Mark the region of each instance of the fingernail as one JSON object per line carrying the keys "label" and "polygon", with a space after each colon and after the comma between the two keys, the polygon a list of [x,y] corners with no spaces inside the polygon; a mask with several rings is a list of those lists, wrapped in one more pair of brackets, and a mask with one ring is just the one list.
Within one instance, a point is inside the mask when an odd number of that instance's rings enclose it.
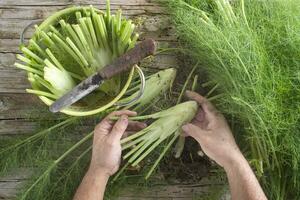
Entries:
{"label": "fingernail", "polygon": [[141,126],[144,128],[148,127],[147,126],[147,124],[145,123]]}

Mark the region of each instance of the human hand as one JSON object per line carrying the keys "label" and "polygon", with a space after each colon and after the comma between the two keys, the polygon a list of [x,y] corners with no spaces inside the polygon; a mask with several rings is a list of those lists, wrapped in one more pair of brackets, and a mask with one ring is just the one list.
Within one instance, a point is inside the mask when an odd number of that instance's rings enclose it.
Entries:
{"label": "human hand", "polygon": [[216,109],[207,99],[200,95],[194,92],[189,91],[185,92],[187,97],[198,102],[200,107],[192,123],[187,124],[182,127],[183,130],[187,135],[192,137],[197,140],[205,154],[220,165],[225,168],[231,164],[234,161],[242,157],[243,156],[239,149],[237,145],[230,129],[223,115],[219,112]]}
{"label": "human hand", "polygon": [[[103,173],[108,176],[113,175],[118,169],[120,164],[121,158],[121,146],[120,141],[126,130],[127,131],[137,131],[142,129],[146,127],[146,124],[139,122],[132,121],[128,121],[128,116],[134,116],[138,113],[128,110],[118,111],[113,112],[103,119],[95,128],[94,133],[93,146],[92,157],[90,166],[90,170]],[[119,121],[115,122],[110,118],[114,116],[120,116]]]}

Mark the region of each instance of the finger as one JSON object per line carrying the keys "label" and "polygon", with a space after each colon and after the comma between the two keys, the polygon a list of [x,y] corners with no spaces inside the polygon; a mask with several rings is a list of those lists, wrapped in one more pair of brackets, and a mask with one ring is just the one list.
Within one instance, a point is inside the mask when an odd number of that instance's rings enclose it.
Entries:
{"label": "finger", "polygon": [[207,136],[207,131],[204,130],[190,123],[187,124],[182,127],[182,128],[184,132],[198,141],[198,142],[206,138]]}
{"label": "finger", "polygon": [[136,112],[128,110],[122,110],[118,111],[115,111],[106,116],[95,128],[95,133],[99,133],[99,132],[103,133],[108,134],[112,128],[114,121],[110,119],[113,116],[119,116],[123,115],[132,116],[136,116],[137,114]]}
{"label": "finger", "polygon": [[113,127],[109,136],[113,141],[119,141],[122,137],[122,136],[124,133],[128,125],[128,119],[127,115],[121,115],[120,119],[115,123]]}
{"label": "finger", "polygon": [[210,102],[204,97],[197,93],[190,91],[186,91],[186,96],[190,99],[196,101],[202,108],[205,114],[205,116],[209,118],[209,120],[213,119],[214,118],[216,113],[218,113],[217,109],[215,108],[211,102]]}
{"label": "finger", "polygon": [[205,97],[204,97],[197,93],[192,91],[187,90],[185,94],[187,98],[188,97],[190,99],[196,101],[200,106],[203,102],[204,100],[205,102]]}
{"label": "finger", "polygon": [[201,104],[201,106],[205,112],[214,112],[218,111],[216,109],[211,102],[209,102],[206,98],[195,92],[190,91],[186,91],[186,96],[190,99],[195,100],[200,106]]}
{"label": "finger", "polygon": [[115,116],[120,116],[125,115],[129,116],[133,117],[131,116],[136,116],[137,114],[137,112],[128,110],[118,110],[120,111],[115,111],[111,113],[107,116],[109,118]]}
{"label": "finger", "polygon": [[147,127],[147,124],[142,122],[134,121],[129,121],[128,126],[126,130],[127,131],[139,131]]}
{"label": "finger", "polygon": [[101,134],[105,135],[109,133],[112,127],[114,122],[108,119],[109,118],[105,118],[98,124],[97,124],[94,130],[94,133],[97,134],[101,133]]}

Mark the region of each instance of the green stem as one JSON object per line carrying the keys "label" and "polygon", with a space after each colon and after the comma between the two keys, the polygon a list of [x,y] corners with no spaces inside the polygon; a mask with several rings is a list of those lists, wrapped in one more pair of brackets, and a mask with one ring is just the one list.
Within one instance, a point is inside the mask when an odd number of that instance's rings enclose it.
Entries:
{"label": "green stem", "polygon": [[142,136],[137,139],[134,140],[128,143],[122,144],[122,151],[127,149],[138,143],[143,140],[147,138],[148,135],[146,134]]}
{"label": "green stem", "polygon": [[74,145],[68,150],[63,154],[56,160],[54,161],[57,165],[60,162],[65,158],[71,153],[84,143],[91,138],[92,138],[93,134],[93,132],[91,132],[88,134],[82,139]]}
{"label": "green stem", "polygon": [[85,50],[89,58],[89,60],[92,60],[93,59],[93,55],[91,50],[90,48],[90,44],[87,40],[81,28],[81,26],[76,24],[77,25],[72,25],[72,26],[77,34],[81,42],[82,43]]}
{"label": "green stem", "polygon": [[80,21],[80,26],[83,33],[87,42],[88,42],[90,50],[91,49],[93,49],[94,48],[96,44],[93,43],[92,37],[90,33],[89,29],[86,23],[86,18],[81,18]]}
{"label": "green stem", "polygon": [[217,84],[204,96],[209,97],[219,86],[219,84]]}
{"label": "green stem", "polygon": [[64,38],[62,34],[52,25],[50,25],[50,30],[61,38]]}
{"label": "green stem", "polygon": [[144,140],[141,142],[127,153],[123,156],[123,159],[126,159],[137,151],[147,143],[147,140]]}
{"label": "green stem", "polygon": [[84,49],[83,45],[80,40],[76,33],[70,24],[67,24],[66,26],[66,30],[70,36],[73,40],[71,41],[74,41],[76,45],[80,50],[82,53],[84,50]]}
{"label": "green stem", "polygon": [[146,176],[145,179],[148,179],[156,168],[160,162],[161,160],[164,156],[168,150],[175,141],[179,135],[181,133],[178,131],[171,140],[160,154],[158,158],[155,162],[154,164],[149,171]]}
{"label": "green stem", "polygon": [[250,30],[250,26],[249,26],[245,11],[245,9],[244,0],[241,0],[241,2],[242,14],[247,27],[248,27],[249,31]]}
{"label": "green stem", "polygon": [[103,48],[105,49],[109,49],[109,46],[107,41],[107,37],[104,31],[105,25],[103,18],[103,16],[98,14],[95,14],[94,16],[94,20],[97,22],[94,22],[96,26],[96,30],[98,33],[99,42],[101,42]]}
{"label": "green stem", "polygon": [[41,55],[41,56],[46,57],[46,55],[40,46],[32,39],[30,39],[29,42],[29,44],[33,46]]}
{"label": "green stem", "polygon": [[49,57],[60,70],[65,70],[61,63],[59,62],[51,51],[51,50],[47,48],[45,51],[46,51],[46,52]]}
{"label": "green stem", "polygon": [[19,63],[15,63],[14,65],[18,68],[31,72],[39,75],[43,76],[43,72],[42,72],[39,70],[32,68],[28,66],[23,65]]}
{"label": "green stem", "polygon": [[[177,100],[176,105],[180,103],[182,99],[183,95],[186,90],[188,84],[195,70],[199,63],[200,62],[197,62],[192,69],[185,82],[182,89],[180,94]],[[175,158],[179,158],[181,155],[183,151],[185,143],[185,138],[184,136],[180,136],[177,143],[175,147]],[[194,90],[193,86],[192,89],[193,90]]]}
{"label": "green stem", "polygon": [[192,85],[192,91],[196,91],[197,89],[198,81],[198,77],[200,76],[196,75],[195,74],[194,79]]}
{"label": "green stem", "polygon": [[[142,145],[142,147],[138,149],[134,155],[130,157],[131,158],[127,161],[130,163],[133,163],[132,166],[136,166],[139,162],[140,160],[141,162],[141,158],[143,159],[145,157],[143,152],[150,146],[150,148],[148,149],[150,149],[154,146],[155,146],[158,141],[160,140],[158,135],[157,134],[153,135],[155,134],[151,135],[148,135],[147,139],[143,141],[146,141],[146,143]],[[149,150],[145,151],[148,152],[148,151]],[[142,155],[142,156],[139,155],[143,154]]]}
{"label": "green stem", "polygon": [[65,172],[64,176],[61,176],[59,180],[55,183],[58,183],[58,185],[61,181],[62,183],[63,178],[67,176],[70,176],[70,174],[75,167],[84,156],[92,150],[92,145],[90,146],[80,154],[68,169],[66,173]]}
{"label": "green stem", "polygon": [[93,43],[97,49],[98,47],[99,49],[99,47],[96,34],[95,31],[92,21],[91,17],[87,17],[86,23],[90,33]]}
{"label": "green stem", "polygon": [[189,74],[184,84],[180,94],[177,100],[176,105],[180,103],[182,99],[183,95],[186,90],[188,84],[194,72],[198,66],[199,62],[197,62],[192,69]]}
{"label": "green stem", "polygon": [[37,133],[13,145],[8,147],[3,150],[0,151],[0,155],[10,150],[14,150],[21,147],[26,144],[32,142],[34,142],[43,136],[49,133],[53,130],[57,128],[69,125],[73,123],[77,118],[75,117],[70,117],[70,118],[63,121],[51,127]]}
{"label": "green stem", "polygon": [[211,101],[218,99],[225,96],[223,95],[225,94],[220,94],[207,98],[210,102]]}
{"label": "green stem", "polygon": [[48,34],[47,35],[44,31],[40,31],[40,35],[42,36],[44,43],[48,46],[54,46],[55,44],[51,38],[50,38]]}
{"label": "green stem", "polygon": [[78,57],[68,45],[55,34],[52,35],[52,36],[55,41],[56,41],[58,46],[63,49],[70,54],[77,63],[83,67],[84,67],[84,65]]}
{"label": "green stem", "polygon": [[[148,154],[152,152],[152,150],[153,150],[165,139],[160,139],[159,137],[159,139],[154,142],[155,141],[148,142],[148,144],[144,145],[143,148],[139,149],[141,150],[135,154],[128,162],[132,163],[132,165],[133,167],[138,165]],[[149,146],[150,146],[141,156],[140,154]],[[137,159],[135,158],[138,157]]]}
{"label": "green stem", "polygon": [[53,99],[57,99],[60,98],[56,95],[46,92],[38,90],[26,89],[26,92],[33,94],[35,94],[39,96],[43,96],[48,97]]}
{"label": "green stem", "polygon": [[111,13],[110,8],[110,0],[107,0],[106,3],[106,16],[107,22],[106,20],[107,26],[108,28],[110,24]]}
{"label": "green stem", "polygon": [[43,64],[43,60],[37,55],[27,48],[28,47],[23,46],[21,49],[21,51],[25,54],[26,54],[31,57],[35,60],[41,64]]}
{"label": "green stem", "polygon": [[129,44],[128,50],[129,49],[130,49],[134,47],[139,37],[139,34],[136,33],[133,37],[130,43]]}
{"label": "green stem", "polygon": [[112,181],[112,183],[116,181],[119,177],[125,170],[130,164],[128,161],[118,172],[114,177]]}
{"label": "green stem", "polygon": [[40,176],[39,177],[25,192],[22,196],[21,200],[27,199],[26,198],[27,196],[30,191],[41,181],[45,178],[50,175],[51,171],[63,160],[71,153],[79,147],[89,139],[93,136],[93,132],[91,132],[78,142],[69,149],[64,153],[50,165],[44,173]]}
{"label": "green stem", "polygon": [[67,37],[66,40],[66,41],[76,54],[79,58],[82,63],[83,63],[84,67],[82,67],[82,70],[86,73],[84,74],[88,75],[87,72],[87,68],[89,65],[88,61],[85,58],[80,51],[76,46],[71,39]]}
{"label": "green stem", "polygon": [[43,66],[34,62],[26,57],[23,56],[19,54],[18,55],[17,53],[16,58],[22,61],[31,66],[35,67],[39,69],[42,69],[43,67]]}
{"label": "green stem", "polygon": [[98,43],[98,45],[100,48],[104,48],[104,43],[101,37],[101,32],[99,28],[101,26],[98,23],[98,14],[97,14],[94,12],[92,12],[92,17],[91,15],[92,19],[93,25]]}
{"label": "green stem", "polygon": [[45,87],[50,91],[52,92],[52,94],[58,97],[56,94],[58,94],[58,91],[54,88],[53,88],[51,84],[44,79],[37,75],[34,75],[34,79],[36,79],[38,83],[39,83]]}

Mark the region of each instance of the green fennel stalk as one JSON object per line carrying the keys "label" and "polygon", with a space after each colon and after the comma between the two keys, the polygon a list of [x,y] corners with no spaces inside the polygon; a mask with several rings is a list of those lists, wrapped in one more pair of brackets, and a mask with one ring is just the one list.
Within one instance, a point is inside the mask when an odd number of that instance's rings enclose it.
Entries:
{"label": "green fennel stalk", "polygon": [[222,93],[222,98],[218,99],[220,111],[239,120],[239,125],[243,127],[235,134],[240,134],[244,138],[240,141],[246,148],[246,153],[250,162],[260,179],[267,194],[270,199],[299,199],[300,177],[299,173],[300,163],[300,129],[299,125],[300,117],[300,97],[299,89],[300,83],[298,78],[300,66],[300,38],[299,34],[300,26],[300,8],[297,0],[276,1],[242,0],[235,1],[221,0],[210,1],[178,0],[167,1],[168,8],[173,18],[177,33],[185,48],[190,50],[188,56],[195,62],[200,62],[200,66],[209,74],[209,78],[218,84],[216,91]]}

